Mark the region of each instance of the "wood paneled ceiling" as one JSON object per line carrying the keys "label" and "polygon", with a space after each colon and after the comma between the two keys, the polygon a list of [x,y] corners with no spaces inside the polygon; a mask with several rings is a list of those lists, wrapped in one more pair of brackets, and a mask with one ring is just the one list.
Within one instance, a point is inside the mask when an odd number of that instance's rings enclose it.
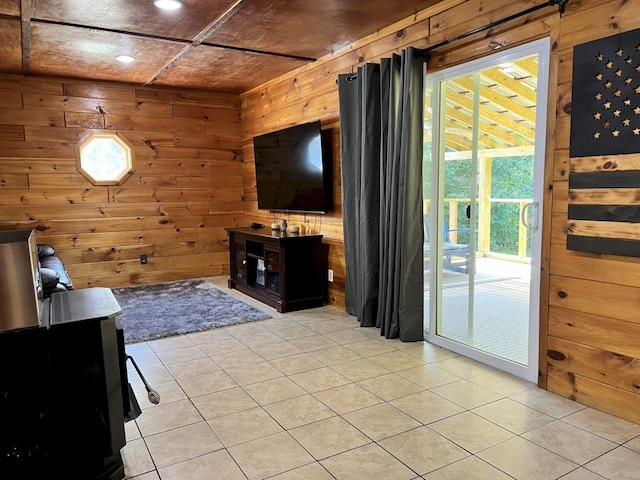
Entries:
{"label": "wood paneled ceiling", "polygon": [[[0,0],[0,72],[62,76],[85,79],[108,80],[146,85],[161,85],[241,93],[335,51],[382,28],[435,4],[442,0],[184,0],[182,8],[174,11],[161,11],[149,0]],[[137,61],[127,65],[116,62],[115,57],[121,54],[133,56]]]}

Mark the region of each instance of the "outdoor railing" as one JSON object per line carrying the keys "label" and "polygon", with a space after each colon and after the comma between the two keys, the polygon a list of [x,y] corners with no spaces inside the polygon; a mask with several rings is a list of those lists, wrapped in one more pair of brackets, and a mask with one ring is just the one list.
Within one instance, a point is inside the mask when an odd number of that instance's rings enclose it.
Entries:
{"label": "outdoor railing", "polygon": [[[481,256],[498,256],[507,258],[511,257],[520,261],[529,261],[528,250],[528,246],[529,238],[527,229],[520,220],[520,215],[523,208],[533,200],[530,199],[480,199],[476,201],[478,216],[478,225],[476,251],[476,255]],[[497,204],[517,204],[518,208],[516,221],[518,226],[517,254],[509,254],[494,252],[491,251],[491,206]],[[449,233],[451,242],[457,243],[458,239],[458,228],[465,228],[469,225],[459,225],[458,221],[460,208],[466,209],[466,206],[470,204],[470,198],[444,198],[446,217],[448,220]],[[424,200],[423,206],[425,214],[429,212],[430,200]]]}

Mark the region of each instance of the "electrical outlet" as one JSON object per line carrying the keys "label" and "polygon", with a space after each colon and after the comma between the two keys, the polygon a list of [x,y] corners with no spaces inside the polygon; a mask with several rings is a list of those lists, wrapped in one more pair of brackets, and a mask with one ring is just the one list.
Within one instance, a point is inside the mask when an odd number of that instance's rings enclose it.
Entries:
{"label": "electrical outlet", "polygon": [[146,254],[141,254],[140,257],[140,264],[145,265],[148,263],[147,256]]}
{"label": "electrical outlet", "polygon": [[334,273],[332,269],[328,269],[328,280],[329,282],[333,282],[334,280],[333,273]]}

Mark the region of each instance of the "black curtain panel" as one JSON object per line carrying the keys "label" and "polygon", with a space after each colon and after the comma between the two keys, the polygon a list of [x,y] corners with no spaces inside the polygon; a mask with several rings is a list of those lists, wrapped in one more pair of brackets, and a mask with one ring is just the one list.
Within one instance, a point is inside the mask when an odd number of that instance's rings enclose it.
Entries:
{"label": "black curtain panel", "polygon": [[340,104],[342,194],[346,272],[345,302],[348,313],[357,316],[362,326],[377,326],[386,338],[399,338],[404,341],[418,341],[423,339],[423,283],[422,182],[424,75],[424,63],[410,47],[400,55],[382,60],[380,65],[368,64],[359,68],[356,75],[340,75],[338,79]]}
{"label": "black curtain panel", "polygon": [[375,64],[366,64],[358,69],[357,77],[345,75],[339,77],[341,129],[342,187],[343,221],[346,267],[345,301],[347,312],[357,317],[362,326],[375,326],[377,314],[378,302],[380,187],[379,157],[380,141],[380,66]]}

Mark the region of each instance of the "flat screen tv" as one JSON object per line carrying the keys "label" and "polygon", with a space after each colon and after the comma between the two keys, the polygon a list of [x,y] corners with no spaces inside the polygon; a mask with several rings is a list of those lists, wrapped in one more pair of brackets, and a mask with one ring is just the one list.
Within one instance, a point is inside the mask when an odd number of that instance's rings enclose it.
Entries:
{"label": "flat screen tv", "polygon": [[319,213],[327,213],[333,207],[332,177],[331,130],[321,130],[321,121],[316,121],[257,136],[253,138],[257,186],[258,208],[262,210]]}

